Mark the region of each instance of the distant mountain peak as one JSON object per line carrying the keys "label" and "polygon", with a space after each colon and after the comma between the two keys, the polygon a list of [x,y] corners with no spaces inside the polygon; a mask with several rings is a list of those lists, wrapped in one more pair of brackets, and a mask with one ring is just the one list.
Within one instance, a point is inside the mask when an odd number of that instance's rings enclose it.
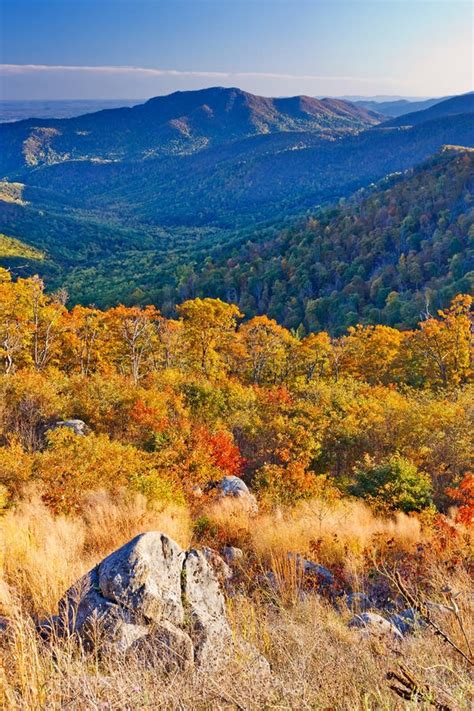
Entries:
{"label": "distant mountain peak", "polygon": [[258,96],[234,87],[221,87],[217,86],[193,91],[179,91],[163,96],[153,97],[144,103],[133,106],[106,110],[68,119],[55,119],[27,121],[0,126],[0,141],[5,138],[4,160],[0,162],[1,171],[21,170],[26,166],[48,165],[74,160],[87,161],[139,161],[161,156],[186,155],[215,146],[255,136],[287,132],[310,133],[316,136],[335,138],[348,133],[356,133],[380,122],[383,117],[376,113],[342,100],[330,99],[319,100],[306,95],[276,98]]}

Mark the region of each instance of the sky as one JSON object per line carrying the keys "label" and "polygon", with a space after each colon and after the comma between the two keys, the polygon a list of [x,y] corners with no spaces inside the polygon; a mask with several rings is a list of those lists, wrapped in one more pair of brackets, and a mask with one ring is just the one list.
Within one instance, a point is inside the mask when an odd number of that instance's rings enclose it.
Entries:
{"label": "sky", "polygon": [[174,91],[214,86],[234,86],[269,97],[302,94],[321,96],[350,96],[394,95],[419,97],[442,96],[470,91],[473,87],[473,3],[469,0],[0,0],[0,99],[68,99],[145,98]]}

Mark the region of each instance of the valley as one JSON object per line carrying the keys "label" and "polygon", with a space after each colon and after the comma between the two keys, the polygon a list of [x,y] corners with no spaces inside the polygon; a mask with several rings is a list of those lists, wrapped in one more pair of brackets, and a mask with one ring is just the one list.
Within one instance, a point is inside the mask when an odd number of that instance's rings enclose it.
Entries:
{"label": "valley", "polygon": [[[425,176],[434,203],[427,203],[429,230],[423,229],[423,240],[431,242],[442,209],[451,211],[448,221],[457,220],[459,210],[466,210],[465,230],[473,223],[469,199],[472,194],[472,158],[466,149],[467,163],[456,156],[456,149],[442,153],[443,145],[474,147],[474,93],[455,97],[394,119],[341,100],[318,100],[307,97],[268,99],[233,89],[219,88],[162,96],[131,108],[116,108],[69,119],[28,120],[0,126],[2,190],[0,194],[0,230],[45,253],[40,272],[51,289],[66,284],[71,302],[98,305],[154,303],[170,316],[179,300],[205,295],[235,301],[250,314],[269,313],[288,327],[343,329],[359,321],[410,327],[415,323],[428,293],[434,308],[443,307],[453,294],[455,282],[466,290],[472,268],[466,234],[438,258],[436,267],[411,280],[400,274],[400,257],[414,263],[421,258],[420,239],[399,246],[395,262],[365,264],[357,277],[367,281],[369,268],[375,279],[388,268],[395,271],[381,292],[358,293],[353,266],[351,278],[331,275],[333,256],[319,264],[326,276],[302,275],[297,260],[318,259],[314,231],[303,226],[313,218],[336,229],[338,209],[357,210],[358,202],[399,182],[407,197],[399,220],[412,219],[418,197],[411,174]],[[38,271],[37,261],[11,256],[3,264],[26,274]],[[284,271],[271,261],[288,240],[292,251],[278,256],[295,266]],[[396,293],[399,305],[389,307],[383,300]],[[263,265],[245,266],[250,254]],[[444,200],[438,193],[445,183],[449,192]],[[453,274],[449,266],[454,257],[458,267]],[[329,307],[331,318],[320,316]]]}

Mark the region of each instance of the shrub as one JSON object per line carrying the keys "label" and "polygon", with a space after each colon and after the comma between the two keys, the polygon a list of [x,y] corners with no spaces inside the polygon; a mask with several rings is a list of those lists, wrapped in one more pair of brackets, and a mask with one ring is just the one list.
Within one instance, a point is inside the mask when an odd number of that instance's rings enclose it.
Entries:
{"label": "shrub", "polygon": [[278,505],[289,506],[301,500],[311,498],[316,492],[317,477],[306,470],[300,462],[291,462],[286,466],[271,464],[266,464],[257,471],[253,484],[255,489],[259,492],[261,500],[268,505]]}
{"label": "shrub", "polygon": [[82,437],[62,428],[48,434],[48,445],[45,451],[37,454],[34,469],[35,477],[41,481],[45,489],[45,498],[56,510],[67,511],[79,507],[85,493],[101,488],[112,493],[122,487],[141,493],[151,501],[171,501],[177,504],[183,503],[182,491],[178,481],[171,475],[163,471],[154,455],[109,439],[106,435],[98,435],[92,434]]}
{"label": "shrub", "polygon": [[378,506],[392,510],[398,509],[405,512],[419,511],[431,505],[432,499],[432,484],[428,475],[420,471],[411,461],[396,453],[384,459],[378,464],[368,457],[366,457],[362,466],[355,470],[355,482],[351,488],[351,492],[357,496],[370,500]]}

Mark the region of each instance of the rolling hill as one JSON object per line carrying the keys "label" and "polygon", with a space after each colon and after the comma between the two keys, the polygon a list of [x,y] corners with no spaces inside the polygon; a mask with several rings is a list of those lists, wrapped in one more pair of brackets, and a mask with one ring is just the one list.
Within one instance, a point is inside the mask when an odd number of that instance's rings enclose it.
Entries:
{"label": "rolling hill", "polygon": [[[286,131],[273,134],[262,134],[207,148],[190,154],[157,158],[145,161],[104,163],[87,161],[67,161],[28,170],[19,176],[26,184],[22,193],[31,210],[48,211],[56,225],[67,216],[141,230],[196,228],[238,229],[267,220],[275,221],[348,196],[357,189],[380,179],[389,173],[406,170],[426,159],[446,144],[474,146],[474,114],[460,114],[436,119],[407,128],[376,127],[334,140],[309,132]],[[11,234],[16,225],[10,225],[10,214],[21,220],[21,210],[0,204],[0,228]]]}
{"label": "rolling hill", "polygon": [[440,101],[429,107],[422,110],[408,113],[384,123],[384,126],[412,126],[421,124],[434,119],[443,118],[459,114],[474,113],[474,92],[463,94]]}
{"label": "rolling hill", "polygon": [[406,114],[424,110],[450,97],[442,97],[415,101],[404,99],[400,99],[387,101],[365,100],[360,100],[354,101],[355,104],[371,111],[375,111],[389,117],[398,117]]}

